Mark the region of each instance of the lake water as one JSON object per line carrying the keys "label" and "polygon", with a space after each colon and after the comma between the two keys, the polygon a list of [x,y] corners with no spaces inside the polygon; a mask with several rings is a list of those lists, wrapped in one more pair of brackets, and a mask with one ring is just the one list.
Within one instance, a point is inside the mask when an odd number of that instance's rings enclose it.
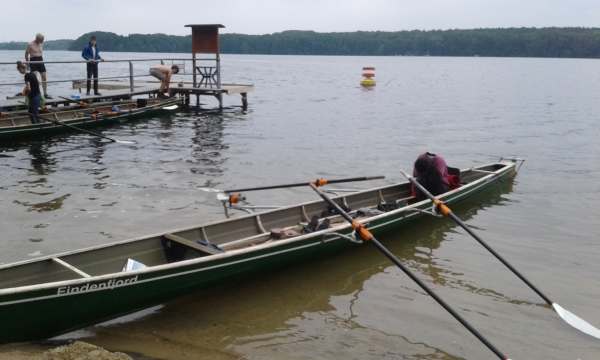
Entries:
{"label": "lake water", "polygon": [[[403,181],[399,169],[410,170],[416,157],[427,150],[442,155],[450,166],[467,168],[511,156],[527,159],[514,181],[452,209],[462,219],[553,301],[600,328],[600,249],[597,207],[600,203],[599,65],[597,60],[494,58],[261,56],[222,55],[223,82],[254,83],[255,91],[248,94],[249,108],[243,111],[239,95],[225,97],[225,110],[219,114],[215,98],[202,97],[203,111],[187,111],[99,129],[103,135],[136,143],[124,146],[78,133],[26,142],[4,143],[0,147],[0,263],[9,263],[225,218],[224,208],[212,193],[201,191],[199,187],[235,188],[383,174],[385,180],[346,184],[342,187],[360,189]],[[339,254],[206,290],[132,316],[89,328],[60,338],[77,338],[112,350],[140,354],[147,359],[492,359],[497,357],[373,247],[366,245]],[[600,359],[600,341],[571,328],[539,297],[450,219],[431,219],[379,240],[508,357],[515,359]],[[318,198],[310,189],[296,188],[246,193],[253,205],[287,205]],[[48,80],[85,77],[83,65],[48,65]],[[189,57],[179,54],[103,53],[106,59]],[[376,87],[364,88],[359,85],[362,66],[376,66]],[[126,64],[100,63],[100,77],[126,75]],[[13,66],[0,66],[1,83],[23,81]],[[77,52],[45,52],[46,61],[80,60]],[[48,85],[51,95],[71,95],[70,83]],[[21,60],[22,51],[0,51],[0,62]],[[0,87],[0,97],[20,92],[20,86]],[[135,71],[147,71],[147,64],[140,64]]]}

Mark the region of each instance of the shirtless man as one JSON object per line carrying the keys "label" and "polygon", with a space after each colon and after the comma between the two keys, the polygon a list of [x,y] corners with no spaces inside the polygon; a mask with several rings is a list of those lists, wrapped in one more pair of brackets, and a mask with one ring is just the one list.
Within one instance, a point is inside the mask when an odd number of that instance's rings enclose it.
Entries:
{"label": "shirtless man", "polygon": [[[35,40],[29,43],[28,43],[25,54],[25,61],[43,61],[42,55],[44,39],[44,35],[39,33],[38,33]],[[37,78],[37,73],[39,72],[41,76],[43,90],[44,92],[44,97],[47,99],[53,99],[47,94],[46,74],[46,70],[45,66],[42,62],[41,64],[32,64],[28,65],[31,71]]]}
{"label": "shirtless man", "polygon": [[150,68],[149,73],[154,77],[161,81],[161,85],[159,89],[159,97],[163,98],[167,97],[163,92],[168,91],[170,95],[172,90],[169,90],[169,86],[172,74],[178,74],[179,70],[178,66],[174,65],[171,67],[164,65],[157,65]]}

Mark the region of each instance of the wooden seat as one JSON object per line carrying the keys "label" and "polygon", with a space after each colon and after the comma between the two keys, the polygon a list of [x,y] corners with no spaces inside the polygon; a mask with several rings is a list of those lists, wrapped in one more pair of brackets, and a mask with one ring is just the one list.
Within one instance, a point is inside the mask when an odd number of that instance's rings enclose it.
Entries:
{"label": "wooden seat", "polygon": [[56,257],[52,257],[51,259],[56,263],[57,263],[71,270],[76,273],[85,278],[90,278],[91,276],[75,267]]}
{"label": "wooden seat", "polygon": [[165,233],[164,236],[166,239],[174,241],[181,244],[195,249],[212,255],[223,253],[219,251],[212,248],[178,236],[170,233]]}

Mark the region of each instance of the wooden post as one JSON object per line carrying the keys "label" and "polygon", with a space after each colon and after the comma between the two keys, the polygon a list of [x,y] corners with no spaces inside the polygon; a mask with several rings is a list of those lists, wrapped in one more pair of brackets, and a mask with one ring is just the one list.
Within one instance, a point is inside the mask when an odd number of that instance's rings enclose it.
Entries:
{"label": "wooden post", "polygon": [[[133,93],[134,91],[134,81],[133,66],[131,61],[129,61],[130,80],[130,92]],[[130,97],[131,99],[131,94]]]}
{"label": "wooden post", "polygon": [[247,99],[247,93],[241,93],[242,101],[242,107],[243,109],[247,109],[248,104]]}
{"label": "wooden post", "polygon": [[192,52],[192,56],[193,74],[193,87],[196,87],[197,85],[196,65],[196,56],[194,52]]}

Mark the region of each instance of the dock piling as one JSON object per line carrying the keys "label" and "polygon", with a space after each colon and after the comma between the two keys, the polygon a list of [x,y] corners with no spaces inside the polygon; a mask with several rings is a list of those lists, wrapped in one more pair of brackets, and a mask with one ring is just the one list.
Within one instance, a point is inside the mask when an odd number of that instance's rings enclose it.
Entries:
{"label": "dock piling", "polygon": [[135,89],[134,84],[134,80],[133,65],[131,61],[129,61],[130,82],[130,89],[131,93],[133,93]]}

